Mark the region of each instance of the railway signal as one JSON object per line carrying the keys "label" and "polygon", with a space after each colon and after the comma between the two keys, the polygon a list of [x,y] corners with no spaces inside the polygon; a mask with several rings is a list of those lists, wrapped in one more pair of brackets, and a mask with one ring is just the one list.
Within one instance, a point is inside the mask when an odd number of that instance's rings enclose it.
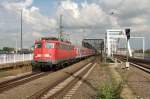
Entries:
{"label": "railway signal", "polygon": [[126,28],[128,29],[125,29],[125,31],[127,38],[127,42],[126,47],[127,45],[127,51],[126,55],[127,59],[126,64],[126,68],[129,69],[130,63],[129,65],[128,58],[128,44],[130,37],[130,28]]}
{"label": "railway signal", "polygon": [[131,39],[130,38],[130,28],[126,28],[128,29],[125,29],[126,37],[127,35],[127,40]]}

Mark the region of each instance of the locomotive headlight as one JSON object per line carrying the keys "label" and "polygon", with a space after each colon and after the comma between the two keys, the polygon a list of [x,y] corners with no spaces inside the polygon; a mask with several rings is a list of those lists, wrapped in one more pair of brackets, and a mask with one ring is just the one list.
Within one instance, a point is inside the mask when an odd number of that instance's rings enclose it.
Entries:
{"label": "locomotive headlight", "polygon": [[46,57],[50,57],[50,55],[49,54],[45,54],[42,56]]}
{"label": "locomotive headlight", "polygon": [[37,54],[36,57],[41,57],[41,54]]}

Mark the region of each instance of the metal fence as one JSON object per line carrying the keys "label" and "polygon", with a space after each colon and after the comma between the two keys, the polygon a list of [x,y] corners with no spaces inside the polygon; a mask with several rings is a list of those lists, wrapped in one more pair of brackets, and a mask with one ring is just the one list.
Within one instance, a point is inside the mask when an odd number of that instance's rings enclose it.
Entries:
{"label": "metal fence", "polygon": [[0,64],[13,63],[23,61],[32,60],[33,56],[33,54],[0,54]]}

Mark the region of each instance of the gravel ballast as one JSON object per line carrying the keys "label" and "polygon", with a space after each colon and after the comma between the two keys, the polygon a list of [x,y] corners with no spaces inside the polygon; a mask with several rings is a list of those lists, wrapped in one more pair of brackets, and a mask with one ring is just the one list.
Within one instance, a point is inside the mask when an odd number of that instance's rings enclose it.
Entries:
{"label": "gravel ballast", "polygon": [[77,70],[82,67],[86,64],[90,62],[91,60],[91,58],[80,62],[68,67],[63,69],[56,72],[51,73],[48,75],[35,80],[30,82],[23,85],[18,86],[14,88],[4,92],[0,94],[1,99],[23,99],[28,97],[32,95],[42,89],[48,86],[49,85],[56,83],[58,80],[66,76],[67,76],[69,75],[65,72],[69,72],[71,73]]}
{"label": "gravel ballast", "polygon": [[137,68],[133,66],[132,67],[131,65],[129,70],[123,69],[122,70],[120,66],[119,65],[116,69],[120,74],[122,76],[124,83],[126,83],[130,88],[136,96],[136,98],[141,99],[150,99],[150,77],[148,73],[144,72],[144,71]]}
{"label": "gravel ballast", "polygon": [[97,60],[97,64],[90,74],[89,75],[84,81],[81,82],[83,82],[79,88],[76,92],[71,98],[72,99],[95,99],[97,94],[98,89],[102,83],[103,85],[104,83],[105,82],[110,82],[110,76],[107,72],[106,67],[102,67],[98,62],[99,60],[100,62],[99,57]]}

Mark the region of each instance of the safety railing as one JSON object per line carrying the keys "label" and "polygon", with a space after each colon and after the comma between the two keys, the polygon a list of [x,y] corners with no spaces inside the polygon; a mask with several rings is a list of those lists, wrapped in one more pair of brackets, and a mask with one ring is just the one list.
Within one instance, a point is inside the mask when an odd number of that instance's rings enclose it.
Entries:
{"label": "safety railing", "polygon": [[0,54],[0,64],[13,63],[20,62],[21,61],[25,61],[32,60],[33,56],[33,54]]}

